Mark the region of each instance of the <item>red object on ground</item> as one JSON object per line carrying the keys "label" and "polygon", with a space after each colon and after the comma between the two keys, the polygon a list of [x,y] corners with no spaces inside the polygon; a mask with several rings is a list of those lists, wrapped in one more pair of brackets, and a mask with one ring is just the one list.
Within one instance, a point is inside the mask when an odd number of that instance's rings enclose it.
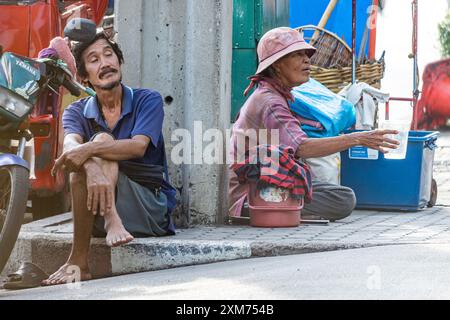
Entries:
{"label": "red object on ground", "polygon": [[419,129],[428,130],[433,130],[446,125],[447,121],[450,117],[450,59],[445,59],[430,64],[426,66],[423,76],[423,83],[422,94],[417,106],[417,124]]}
{"label": "red object on ground", "polygon": [[256,227],[295,227],[299,226],[301,221],[300,214],[303,207],[303,200],[297,200],[290,197],[290,192],[288,189],[278,188],[269,188],[272,190],[276,190],[275,194],[261,195],[265,191],[258,190],[256,182],[250,182],[249,185],[248,201],[249,205],[250,225]]}

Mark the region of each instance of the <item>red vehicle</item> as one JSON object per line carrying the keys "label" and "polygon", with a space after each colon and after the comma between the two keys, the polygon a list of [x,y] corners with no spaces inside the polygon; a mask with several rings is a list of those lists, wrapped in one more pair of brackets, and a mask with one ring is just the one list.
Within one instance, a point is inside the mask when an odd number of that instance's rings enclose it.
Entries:
{"label": "red vehicle", "polygon": [[[108,0],[93,0],[75,1],[53,0],[0,0],[0,44],[4,50],[32,58],[36,58],[41,50],[47,47],[54,37],[63,36],[64,25],[72,18],[79,17],[91,19],[99,25],[102,20],[108,5]],[[70,208],[70,198],[68,197],[67,180],[63,173],[59,173],[56,177],[52,177],[51,172],[55,160],[61,154],[63,146],[63,136],[61,122],[62,111],[72,100],[70,95],[62,88],[58,94],[49,90],[47,94],[41,96],[33,113],[30,120],[30,129],[34,136],[35,164],[35,176],[30,179],[31,186],[30,197],[32,204],[33,218],[38,219],[53,214],[64,212]]]}
{"label": "red vehicle", "polygon": [[417,117],[418,129],[432,130],[437,129],[446,125],[449,118],[450,120],[450,59],[446,59],[431,63],[426,68],[424,72],[422,94],[418,104]]}

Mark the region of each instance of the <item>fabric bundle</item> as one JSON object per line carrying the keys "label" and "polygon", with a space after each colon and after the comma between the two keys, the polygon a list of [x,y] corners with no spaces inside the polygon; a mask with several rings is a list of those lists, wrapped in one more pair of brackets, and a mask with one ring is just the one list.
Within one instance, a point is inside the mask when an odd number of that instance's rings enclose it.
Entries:
{"label": "fabric bundle", "polygon": [[238,163],[231,166],[238,177],[240,183],[245,183],[248,181],[258,181],[258,187],[263,187],[269,185],[289,189],[292,198],[297,199],[304,198],[305,202],[310,203],[312,200],[312,180],[310,171],[308,165],[295,158],[295,153],[293,148],[283,145],[276,146],[272,145],[259,145],[246,152],[244,163]]}

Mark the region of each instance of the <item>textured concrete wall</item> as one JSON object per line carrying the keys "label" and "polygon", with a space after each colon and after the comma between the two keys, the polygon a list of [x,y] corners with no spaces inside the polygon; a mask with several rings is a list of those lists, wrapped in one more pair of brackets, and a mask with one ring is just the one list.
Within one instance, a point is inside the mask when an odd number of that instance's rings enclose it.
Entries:
{"label": "textured concrete wall", "polygon": [[[160,92],[165,100],[165,110],[166,114],[164,131],[168,156],[176,143],[171,143],[172,132],[178,128],[186,128],[194,135],[194,121],[203,121],[203,131],[212,128],[225,130],[230,124],[230,114],[232,42],[232,1],[224,0],[119,0],[116,10],[116,29],[118,33],[118,40],[124,51],[126,62],[124,66],[124,82],[132,86],[152,88]],[[211,165],[201,164],[178,166],[169,163],[172,182],[181,192],[181,208],[185,217],[189,213],[191,224],[211,224],[222,221],[223,214],[226,207],[224,165]]]}

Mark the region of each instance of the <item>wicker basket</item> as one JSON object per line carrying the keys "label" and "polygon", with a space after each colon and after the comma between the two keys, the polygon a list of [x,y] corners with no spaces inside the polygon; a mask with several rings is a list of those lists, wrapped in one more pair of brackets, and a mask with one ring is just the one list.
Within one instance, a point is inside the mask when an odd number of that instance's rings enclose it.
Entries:
{"label": "wicker basket", "polygon": [[[345,42],[335,34],[312,25],[308,25],[297,28],[298,31],[303,33],[305,40],[310,40],[310,43],[315,46],[317,50],[315,55],[311,59],[312,68],[311,71],[311,77],[320,82],[334,92],[338,92],[347,85],[352,82],[352,55],[351,50]],[[380,88],[382,77],[383,79],[385,69],[384,60],[379,61],[367,61],[363,64],[357,65],[356,70],[356,80],[364,82],[376,88]],[[312,41],[312,33],[318,31],[318,36]],[[310,34],[305,33],[310,32]]]}
{"label": "wicker basket", "polygon": [[[311,77],[320,82],[332,91],[336,93],[352,82],[352,71],[351,67],[346,67],[324,68],[313,65],[311,71]],[[374,62],[357,66],[356,71],[356,77],[358,81],[367,83],[369,85],[379,89],[381,85],[381,80],[384,74],[384,62]]]}

